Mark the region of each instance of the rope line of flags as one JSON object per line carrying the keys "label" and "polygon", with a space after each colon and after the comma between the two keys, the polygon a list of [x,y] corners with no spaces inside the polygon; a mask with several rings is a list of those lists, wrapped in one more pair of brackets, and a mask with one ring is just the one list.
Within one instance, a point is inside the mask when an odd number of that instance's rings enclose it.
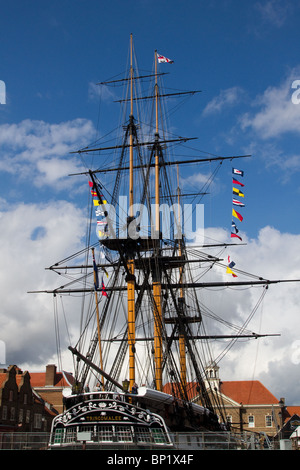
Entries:
{"label": "rope line of flags", "polygon": [[[244,187],[244,185],[239,179],[244,177],[244,171],[232,167],[232,182],[233,186],[232,191],[233,195],[232,204],[232,216],[237,219],[241,222],[243,221],[243,217],[240,212],[237,211],[236,208],[241,208],[245,207],[244,202],[237,198],[245,198],[244,192],[240,189]],[[231,238],[237,238],[241,241],[243,240],[239,234],[238,236],[239,230],[234,220],[232,220],[231,229]],[[226,272],[230,274],[234,277],[238,276],[231,270],[235,265],[234,261],[230,261],[230,257],[228,255],[228,263]]]}
{"label": "rope line of flags", "polygon": [[[244,193],[239,188],[234,186],[244,187],[244,184],[237,177],[244,177],[244,171],[236,169],[237,168],[232,168],[233,178],[232,176],[233,190],[232,188],[233,194],[233,198],[232,203],[234,207],[232,209],[232,216],[236,218],[241,222],[243,221],[243,216],[234,208],[238,207],[241,208],[246,207],[244,203],[235,197],[244,198]],[[232,220],[231,233],[231,238],[237,238],[242,241],[242,238],[238,235],[239,231],[235,222]]]}
{"label": "rope line of flags", "polygon": [[[90,189],[93,199],[93,204],[95,208],[95,213],[97,220],[97,227],[103,227],[107,225],[106,218],[98,220],[98,217],[105,217],[105,213],[98,207],[101,206],[97,193],[94,189],[93,182],[89,182]],[[95,261],[94,254],[93,255],[93,268],[95,276],[94,288],[97,290],[101,287],[101,292],[103,296],[107,297],[107,293],[105,287],[103,279],[103,274],[101,278],[101,284],[99,281],[98,272],[98,268]],[[106,234],[102,230],[98,230],[98,235],[102,237]],[[108,271],[103,267],[101,268],[108,278]],[[105,258],[105,255],[102,251],[100,254],[101,258]],[[104,199],[102,199],[102,204],[107,204],[107,201]]]}

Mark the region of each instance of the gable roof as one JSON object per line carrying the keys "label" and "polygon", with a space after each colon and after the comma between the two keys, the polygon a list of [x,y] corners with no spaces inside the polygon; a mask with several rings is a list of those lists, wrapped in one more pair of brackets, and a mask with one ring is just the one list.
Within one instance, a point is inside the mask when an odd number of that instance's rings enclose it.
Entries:
{"label": "gable roof", "polygon": [[289,416],[286,418],[289,419],[295,415],[298,415],[296,416],[300,417],[300,406],[287,406],[286,409],[286,411]]}
{"label": "gable roof", "polygon": [[221,393],[238,403],[242,403],[243,405],[272,404],[278,404],[279,400],[259,381],[225,381],[221,383]]}

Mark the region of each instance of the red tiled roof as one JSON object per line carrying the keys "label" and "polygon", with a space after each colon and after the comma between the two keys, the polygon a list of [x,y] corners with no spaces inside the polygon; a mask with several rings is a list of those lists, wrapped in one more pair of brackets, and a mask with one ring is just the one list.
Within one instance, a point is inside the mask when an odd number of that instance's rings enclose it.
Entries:
{"label": "red tiled roof", "polygon": [[238,403],[242,403],[243,405],[268,404],[278,404],[279,400],[259,381],[223,381],[221,387],[221,391],[224,395]]}
{"label": "red tiled roof", "polygon": [[[55,375],[55,379],[54,386],[59,387],[69,386],[74,382],[74,378],[71,373],[63,372],[65,373],[60,372],[56,372]],[[31,372],[30,374],[31,382],[31,386],[36,388],[37,387],[45,387],[46,372]]]}
{"label": "red tiled roof", "polygon": [[[259,381],[225,381],[221,383],[221,393],[238,403],[238,404],[243,403],[243,405],[268,404],[278,404],[279,400]],[[166,383],[163,389],[163,391],[168,394],[180,396],[178,392],[178,384]],[[189,399],[196,397],[199,393],[197,390],[197,384],[192,382],[187,384],[188,395]]]}
{"label": "red tiled roof", "polygon": [[6,373],[0,373],[0,386],[1,388],[3,384],[7,379],[8,377]]}
{"label": "red tiled roof", "polygon": [[286,410],[288,413],[291,418],[294,415],[298,415],[300,418],[300,406],[287,406]]}

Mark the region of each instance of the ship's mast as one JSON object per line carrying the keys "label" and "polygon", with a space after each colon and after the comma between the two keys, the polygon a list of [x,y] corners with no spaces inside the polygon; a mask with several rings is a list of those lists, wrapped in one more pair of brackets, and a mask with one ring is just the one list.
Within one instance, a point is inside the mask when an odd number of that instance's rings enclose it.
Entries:
{"label": "ship's mast", "polygon": [[[97,317],[97,326],[98,340],[99,350],[100,366],[103,371],[103,363],[102,350],[101,337],[100,322],[99,309],[98,300],[97,287],[98,289],[95,268],[94,270],[94,282],[95,290],[94,294],[95,298],[96,313]],[[95,261],[94,248],[92,248],[93,265],[95,266],[96,265]],[[104,389],[104,379],[102,374],[101,379],[101,384],[103,391]]]}
{"label": "ship's mast", "polygon": [[[185,391],[187,381],[186,374],[186,352],[185,337],[182,331],[179,331],[179,351],[180,365],[180,369],[181,385]],[[183,256],[182,255],[182,234],[180,230],[181,225],[180,202],[180,198],[179,175],[179,170],[177,165],[177,174],[178,196],[178,235],[179,257]],[[178,300],[178,308],[183,309],[185,304],[184,291],[183,287],[181,285],[180,290],[180,296]],[[183,266],[180,266],[179,271],[179,283],[182,284],[183,282]]]}
{"label": "ship's mast", "polygon": [[[128,257],[127,268],[128,266],[127,283],[128,311],[128,335],[129,357],[129,373],[130,391],[135,382],[135,279],[134,256],[131,252]],[[133,206],[134,202],[133,193],[133,52],[132,33],[130,39],[130,97],[131,101],[130,106],[130,117],[129,140],[129,214],[130,216],[129,221],[131,221],[133,216]]]}
{"label": "ship's mast", "polygon": [[[162,391],[162,316],[161,293],[161,281],[159,265],[154,264],[152,275],[153,277],[153,289],[154,311],[154,351],[155,377],[156,389]],[[155,51],[155,99],[156,121],[155,144],[155,240],[157,243],[155,249],[155,257],[157,261],[160,255],[160,215],[159,211],[160,197],[160,177],[159,172],[160,168],[159,155],[160,146],[159,145],[158,120],[158,97],[157,66],[157,51]]]}

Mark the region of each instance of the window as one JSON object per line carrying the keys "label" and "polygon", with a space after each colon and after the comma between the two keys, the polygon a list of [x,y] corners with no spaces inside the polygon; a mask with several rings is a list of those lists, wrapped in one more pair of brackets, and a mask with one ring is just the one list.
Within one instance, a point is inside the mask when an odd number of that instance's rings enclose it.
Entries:
{"label": "window", "polygon": [[149,429],[145,427],[137,427],[134,431],[137,442],[151,442],[152,439],[151,436]]}
{"label": "window", "polygon": [[116,426],[116,428],[117,440],[120,442],[132,442],[133,440],[130,427],[128,426]]}
{"label": "window", "polygon": [[28,401],[28,397],[27,393],[24,393],[24,404],[26,405]]}
{"label": "window", "polygon": [[9,390],[9,400],[10,402],[13,401],[14,395],[13,390]]}
{"label": "window", "polygon": [[98,440],[101,442],[112,442],[113,440],[113,430],[112,426],[108,425],[109,426],[99,426],[98,429]]}
{"label": "window", "polygon": [[41,429],[42,425],[42,415],[39,413],[35,413],[34,416],[34,428],[39,429]]}
{"label": "window", "polygon": [[2,411],[2,419],[5,420],[7,419],[7,407],[8,406],[4,405]]}
{"label": "window", "polygon": [[54,441],[55,444],[58,444],[63,442],[64,434],[64,429],[59,428],[55,430]]}
{"label": "window", "polygon": [[272,427],[273,423],[272,416],[270,415],[266,415],[265,418],[265,423],[266,427]]}
{"label": "window", "polygon": [[26,422],[27,424],[30,423],[30,410],[27,410],[26,413]]}
{"label": "window", "polygon": [[23,421],[24,411],[25,410],[21,409],[19,411],[19,423],[22,423]]}
{"label": "window", "polygon": [[11,407],[10,412],[10,420],[13,421],[15,420],[15,415],[16,415],[15,411],[15,407]]}
{"label": "window", "polygon": [[254,416],[253,415],[249,415],[248,418],[248,427],[250,428],[254,428],[255,426]]}
{"label": "window", "polygon": [[226,418],[227,423],[233,424],[232,423],[232,415],[227,415]]}

